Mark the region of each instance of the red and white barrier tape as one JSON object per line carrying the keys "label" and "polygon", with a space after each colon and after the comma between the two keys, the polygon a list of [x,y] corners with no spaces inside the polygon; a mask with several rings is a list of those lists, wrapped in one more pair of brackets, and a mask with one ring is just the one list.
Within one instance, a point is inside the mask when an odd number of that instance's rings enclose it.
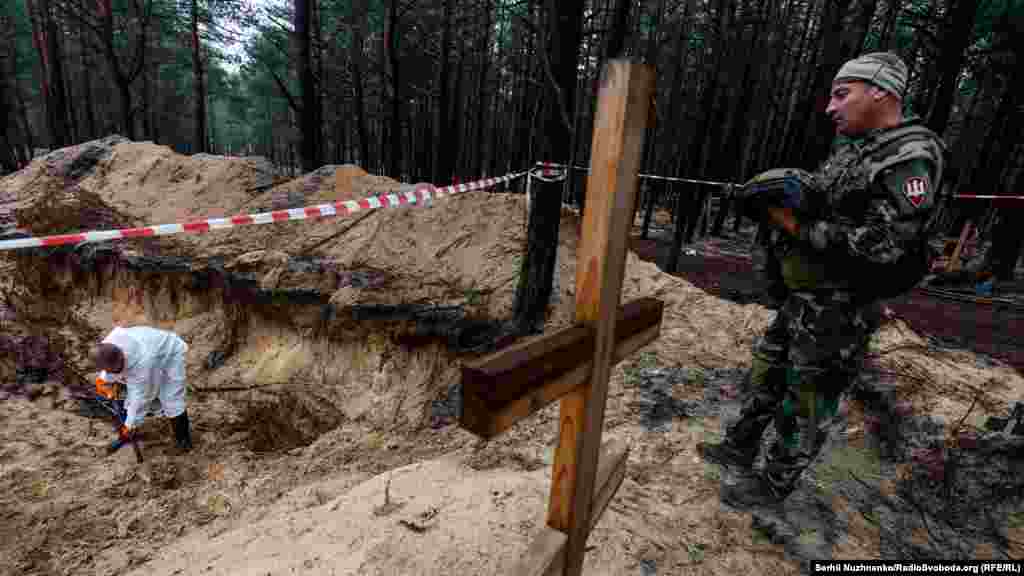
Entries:
{"label": "red and white barrier tape", "polygon": [[[654,180],[699,184],[726,186],[731,185],[736,186],[740,186],[740,184],[725,182],[711,181],[671,177],[646,174],[638,174],[638,178],[644,178]],[[955,194],[951,197],[958,198],[1002,200],[1024,200],[1024,196],[994,195]],[[553,168],[565,168],[565,164],[549,162],[538,162],[537,165],[543,167],[545,173],[549,172]],[[582,166],[574,166],[573,169],[590,172],[588,167]]]}
{"label": "red and white barrier tape", "polygon": [[[699,180],[654,175],[650,174],[638,174],[638,178],[675,182],[699,184],[709,185],[724,186],[730,185],[739,186],[739,184],[726,182]],[[556,168],[565,168],[565,164],[549,162],[538,162],[538,165],[543,165],[545,169]],[[573,169],[589,172],[589,168],[584,166],[573,166]]]}
{"label": "red and white barrier tape", "polygon": [[106,230],[39,237],[13,239],[0,241],[0,251],[27,248],[98,242],[113,240],[190,233],[199,233],[248,225],[311,219],[336,216],[346,216],[356,212],[407,205],[420,204],[432,199],[474,190],[484,189],[522,177],[526,171],[503,176],[438,188],[428,184],[415,187],[413,191],[375,196],[357,200],[351,200],[284,210],[171,224],[115,230]]}
{"label": "red and white barrier tape", "polygon": [[994,195],[985,195],[963,194],[954,194],[953,197],[956,198],[981,199],[1006,200],[1024,200],[1024,196],[1016,196]]}

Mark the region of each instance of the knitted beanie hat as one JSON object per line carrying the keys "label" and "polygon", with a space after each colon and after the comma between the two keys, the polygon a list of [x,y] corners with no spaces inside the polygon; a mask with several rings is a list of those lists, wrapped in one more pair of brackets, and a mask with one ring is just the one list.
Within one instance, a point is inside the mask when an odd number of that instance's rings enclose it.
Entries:
{"label": "knitted beanie hat", "polygon": [[863,55],[844,64],[836,75],[833,82],[853,79],[866,81],[902,99],[906,91],[908,76],[908,69],[902,59],[890,52],[876,52]]}

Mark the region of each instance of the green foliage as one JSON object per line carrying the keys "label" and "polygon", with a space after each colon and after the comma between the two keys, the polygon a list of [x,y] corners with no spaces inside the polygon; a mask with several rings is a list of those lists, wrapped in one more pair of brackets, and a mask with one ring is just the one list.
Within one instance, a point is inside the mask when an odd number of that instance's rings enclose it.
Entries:
{"label": "green foliage", "polygon": [[698,543],[696,544],[688,544],[686,545],[689,558],[692,563],[700,563],[704,561],[706,547],[704,544]]}

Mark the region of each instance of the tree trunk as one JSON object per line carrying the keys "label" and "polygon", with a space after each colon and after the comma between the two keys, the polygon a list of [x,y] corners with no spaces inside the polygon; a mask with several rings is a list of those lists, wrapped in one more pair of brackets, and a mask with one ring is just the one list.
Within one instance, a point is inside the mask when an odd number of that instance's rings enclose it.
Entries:
{"label": "tree trunk", "polygon": [[[475,131],[472,141],[475,151],[473,172],[477,175],[482,177],[485,173],[485,148],[484,126],[488,107],[487,78],[489,73],[491,34],[491,20],[490,16],[493,9],[493,0],[487,0],[483,13],[484,23],[484,31],[478,51],[480,59],[478,81],[475,92],[477,100]],[[492,114],[498,116],[497,110],[491,110]]]}
{"label": "tree trunk", "polygon": [[208,151],[206,102],[206,94],[199,36],[198,0],[191,0],[191,21],[192,65],[195,88],[194,93],[193,123],[194,129],[192,148],[193,153],[204,153]]}
{"label": "tree trunk", "polygon": [[[702,149],[699,175],[704,178],[735,174],[739,159],[735,151],[736,143],[731,137],[737,114],[741,112],[735,101],[737,92],[750,94],[755,91],[748,85],[750,61],[756,57],[752,54],[744,58],[735,58],[736,54],[742,51],[745,22],[738,19],[738,0],[726,0],[721,3],[718,30],[720,41],[715,50],[719,54],[716,89],[714,112],[710,133]],[[699,186],[701,202],[694,217],[699,214],[708,191],[707,186]],[[718,151],[712,160],[711,150]]]}
{"label": "tree trunk", "polygon": [[[731,169],[724,174],[735,174],[742,178],[746,178],[744,171],[746,162],[743,156],[745,142],[750,139],[750,132],[753,127],[747,123],[751,112],[755,94],[761,93],[758,86],[753,85],[757,66],[775,67],[776,63],[770,60],[762,60],[759,55],[771,56],[771,52],[766,49],[758,50],[758,42],[765,33],[767,14],[759,14],[755,23],[745,50],[746,57],[739,86],[739,98],[735,108],[735,116],[731,124],[731,134],[727,139],[725,148],[728,152],[724,157],[734,162]],[[720,233],[721,223],[717,220],[713,231],[716,235]]]}
{"label": "tree trunk", "polygon": [[[693,0],[687,0],[683,5],[682,23],[676,23],[676,35],[674,41],[675,48],[670,69],[672,73],[671,79],[666,83],[671,91],[664,130],[662,130],[663,137],[670,135],[682,121],[683,113],[685,109],[687,96],[685,79],[686,75],[685,71],[689,69],[688,63],[689,49],[690,6]],[[679,144],[680,138],[676,137],[672,139],[671,147],[664,156],[679,158]],[[672,168],[665,166],[665,172],[672,172]]]}
{"label": "tree trunk", "polygon": [[133,120],[130,85],[134,77],[124,73],[121,69],[114,43],[114,32],[111,0],[99,0],[98,7],[100,15],[101,27],[99,32],[105,58],[120,99],[120,114],[124,136],[130,140],[135,140],[136,134]]}
{"label": "tree trunk", "polygon": [[604,53],[604,60],[610,60],[619,56],[624,51],[626,37],[629,31],[631,0],[616,0],[616,5],[613,17],[612,27]]}
{"label": "tree trunk", "polygon": [[131,106],[131,97],[130,84],[122,80],[117,82],[120,98],[120,102],[119,100],[122,121],[125,128],[126,137],[130,140],[135,140],[136,134]]}
{"label": "tree trunk", "polygon": [[354,0],[353,5],[353,40],[351,48],[351,61],[355,99],[355,111],[359,136],[359,165],[369,168],[372,164],[369,159],[369,137],[364,98],[364,87],[363,82],[365,65],[364,64],[365,54],[363,49],[364,39],[364,29],[367,17],[367,7],[366,0]]}
{"label": "tree trunk", "polygon": [[[728,110],[726,99],[720,97],[726,89],[721,83],[729,44],[728,39],[733,13],[733,0],[719,0],[714,53],[716,60],[710,65],[711,71],[705,86],[699,110],[703,111],[699,116],[694,133],[699,136],[692,140],[688,156],[689,167],[698,167],[698,176],[704,176],[710,165],[710,148],[721,139],[717,134]],[[692,242],[707,190],[703,186],[689,185],[685,196],[690,200],[683,206],[679,215],[686,224],[686,242]],[[678,254],[674,252],[669,255],[668,270],[673,273],[678,260]]]}
{"label": "tree trunk", "polygon": [[840,62],[844,62],[859,55],[863,48],[877,9],[878,0],[861,0],[858,4],[859,11],[842,37],[840,53]]}
{"label": "tree trunk", "polygon": [[942,34],[941,50],[938,63],[940,74],[939,83],[935,91],[935,99],[928,117],[928,127],[941,136],[948,123],[966,53],[966,49],[971,41],[979,0],[952,0],[952,5],[947,11]]}
{"label": "tree trunk", "polygon": [[533,54],[539,49],[533,41],[533,35],[528,35],[524,31],[516,34],[520,41],[519,58],[519,90],[517,91],[520,95],[517,116],[514,142],[527,142],[528,146],[518,146],[514,147],[517,151],[517,164],[527,168],[538,158],[532,157],[534,152],[530,147],[537,143],[530,140],[533,115],[532,113],[536,103],[536,91],[527,79],[534,71],[534,59],[529,58],[527,54]]}
{"label": "tree trunk", "polygon": [[312,24],[314,0],[295,0],[294,6],[295,12],[295,33],[299,48],[299,68],[302,103],[300,113],[301,151],[302,171],[307,172],[315,171],[322,164],[320,134],[321,130],[320,119],[320,98],[314,71],[312,51]]}
{"label": "tree trunk", "polygon": [[812,118],[806,140],[806,145],[803,163],[805,168],[812,169],[822,162],[829,154],[834,134],[834,126],[825,113],[832,78],[841,64],[841,35],[827,32],[839,29],[845,17],[848,4],[845,0],[833,0],[827,6],[823,19],[824,40],[822,45],[823,56],[812,84],[809,97],[805,104]]}
{"label": "tree trunk", "polygon": [[[538,183],[537,191],[533,198],[528,221],[528,243],[522,264],[515,302],[515,322],[520,333],[528,333],[542,329],[551,294],[561,212],[561,183]],[[558,86],[549,86],[546,110],[546,127],[548,131],[548,157],[554,161],[568,164],[571,160],[571,127],[568,122],[577,82],[577,61],[584,4],[582,0],[548,0],[549,59],[551,76],[559,82]]]}
{"label": "tree trunk", "polygon": [[432,155],[434,147],[428,144],[432,142],[434,125],[433,116],[435,110],[435,106],[432,98],[424,97],[418,99],[415,104],[418,108],[418,116],[421,120],[421,134],[419,139],[425,144],[418,152],[418,158],[417,169],[422,176],[422,180],[431,181],[433,174]]}
{"label": "tree trunk", "polygon": [[895,50],[896,46],[896,22],[901,8],[901,4],[900,0],[888,0],[882,28],[879,35],[879,41],[880,49],[890,51]]}
{"label": "tree trunk", "polygon": [[17,86],[16,80],[17,62],[17,41],[13,16],[3,15],[0,19],[0,41],[3,41],[0,63],[0,173],[13,172],[19,168],[16,129],[17,124],[15,111]]}
{"label": "tree trunk", "polygon": [[804,10],[802,24],[798,29],[803,30],[799,44],[799,48],[792,59],[792,64],[786,80],[780,84],[782,102],[777,129],[782,136],[771,164],[776,165],[783,163],[788,163],[790,158],[795,156],[794,149],[798,131],[796,118],[804,112],[797,109],[797,103],[804,88],[804,78],[809,75],[808,70],[809,66],[805,63],[806,54],[816,37],[816,27],[814,23],[814,9],[809,4]]}
{"label": "tree trunk", "polygon": [[62,148],[70,143],[70,137],[67,119],[67,106],[62,57],[60,47],[61,32],[49,0],[41,0],[39,19],[40,17],[39,29],[42,36],[39,40],[40,47],[44,47],[40,54],[43,68],[42,73],[45,78],[44,91],[51,149]]}
{"label": "tree trunk", "polygon": [[40,70],[39,78],[40,84],[40,91],[43,98],[47,120],[47,128],[51,133],[51,141],[53,131],[51,94],[49,86],[48,44],[46,40],[46,35],[48,15],[46,9],[41,9],[38,13],[32,0],[26,0],[26,11],[30,21],[33,45],[38,55]]}
{"label": "tree trunk", "polygon": [[[14,141],[10,134],[13,124],[11,116],[13,99],[9,94],[10,90],[6,78],[0,80],[0,174],[17,171],[18,163],[16,159]],[[6,64],[0,60],[0,65]]]}
{"label": "tree trunk", "polygon": [[28,115],[28,106],[21,90],[16,90],[15,96],[18,98],[19,118],[25,139],[27,162],[32,160],[36,141],[32,133]]}
{"label": "tree trunk", "polygon": [[677,268],[679,256],[686,229],[686,221],[684,214],[686,207],[686,201],[690,198],[690,194],[688,190],[680,190],[674,198],[674,205],[672,210],[673,220],[673,233],[672,242],[667,254],[664,269],[667,273],[671,274],[675,272]]}
{"label": "tree trunk", "polygon": [[448,160],[450,145],[439,145],[449,129],[449,112],[451,101],[449,71],[449,59],[451,39],[452,13],[452,6],[453,0],[443,0],[442,30],[440,48],[438,80],[438,96],[435,101],[436,121],[434,128],[433,141],[437,144],[433,148],[433,158],[431,176],[432,181],[438,184],[447,184],[450,180],[451,175],[448,171]]}
{"label": "tree trunk", "polygon": [[[166,99],[162,97],[160,77],[160,61],[158,57],[151,58],[151,64],[147,74],[147,93],[149,94],[147,108],[148,116],[148,120],[151,131],[149,135],[154,143],[160,143],[165,133],[161,118],[162,113],[165,109],[164,106]],[[168,142],[172,142],[177,139],[173,135],[168,138]]]}
{"label": "tree trunk", "polygon": [[388,159],[388,170],[393,177],[400,173],[402,164],[401,159],[401,131],[402,121],[401,117],[400,70],[398,52],[398,32],[399,16],[398,9],[400,4],[398,0],[391,0],[388,15],[387,32],[387,51],[391,72],[391,104],[390,155]]}
{"label": "tree trunk", "polygon": [[143,138],[156,142],[154,131],[152,94],[151,81],[151,76],[148,70],[142,73],[141,110],[142,114],[143,134]]}
{"label": "tree trunk", "polygon": [[[665,0],[659,0],[657,5],[653,28],[647,42],[647,52],[645,58],[646,63],[657,69],[657,61],[658,35],[665,7]],[[646,206],[641,231],[641,237],[647,239],[648,230],[657,197],[657,187],[653,182],[649,182],[643,189],[647,191],[647,195],[641,195],[635,206],[634,213],[641,208],[645,201]],[[658,148],[655,144],[659,123],[656,105],[654,112],[655,119],[653,125],[648,127],[648,133],[645,139],[645,150],[644,159],[641,165],[646,165],[649,171],[657,171],[657,152]],[[657,103],[657,91],[654,98]]]}
{"label": "tree trunk", "polygon": [[450,96],[451,102],[444,105],[449,108],[449,115],[451,127],[451,138],[444,138],[446,152],[444,156],[445,160],[443,168],[447,179],[451,179],[453,175],[459,176],[458,165],[462,144],[464,140],[463,133],[465,122],[465,107],[461,104],[463,100],[463,62],[465,51],[459,48],[459,55],[455,65],[453,87]]}

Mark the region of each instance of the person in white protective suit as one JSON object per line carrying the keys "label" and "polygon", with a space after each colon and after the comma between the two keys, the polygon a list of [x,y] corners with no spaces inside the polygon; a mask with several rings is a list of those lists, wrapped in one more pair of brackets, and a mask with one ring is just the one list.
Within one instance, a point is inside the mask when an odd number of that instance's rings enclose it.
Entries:
{"label": "person in white protective suit", "polygon": [[111,446],[124,444],[150,412],[170,419],[177,446],[184,451],[190,451],[192,446],[189,421],[186,407],[185,372],[185,355],[189,347],[182,339],[172,332],[144,326],[127,327],[115,327],[95,350],[95,364],[103,380],[121,379],[125,387],[124,424],[119,431],[119,437]]}

